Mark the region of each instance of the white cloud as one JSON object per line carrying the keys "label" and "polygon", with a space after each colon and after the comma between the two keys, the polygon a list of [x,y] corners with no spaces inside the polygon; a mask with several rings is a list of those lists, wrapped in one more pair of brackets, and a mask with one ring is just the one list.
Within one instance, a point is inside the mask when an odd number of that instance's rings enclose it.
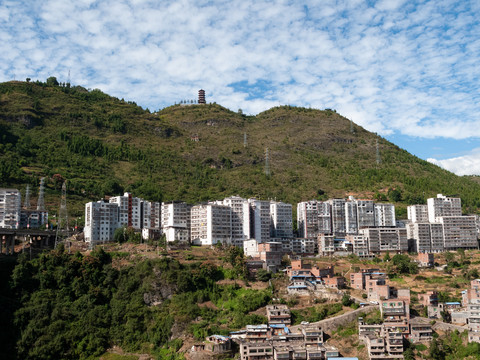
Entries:
{"label": "white cloud", "polygon": [[64,82],[70,69],[72,83],[91,88],[98,87],[112,95],[134,101],[153,110],[195,97],[199,88],[207,89],[208,99],[235,110],[241,108],[247,113],[257,113],[277,104],[332,108],[366,128],[384,135],[396,132],[419,137],[448,137],[459,139],[480,136],[480,101],[478,64],[480,55],[479,25],[480,8],[446,0],[431,0],[415,3],[399,0],[382,0],[370,7],[365,1],[339,1],[305,2],[237,0],[228,2],[183,0],[175,2],[116,0],[93,1],[47,0],[33,2],[25,0],[0,2],[0,38],[3,42],[0,57],[0,80],[30,78],[43,80],[52,75]]}
{"label": "white cloud", "polygon": [[432,158],[426,160],[441,167],[458,175],[480,175],[480,148],[476,148],[471,151],[467,154],[462,156],[446,159],[440,160]]}

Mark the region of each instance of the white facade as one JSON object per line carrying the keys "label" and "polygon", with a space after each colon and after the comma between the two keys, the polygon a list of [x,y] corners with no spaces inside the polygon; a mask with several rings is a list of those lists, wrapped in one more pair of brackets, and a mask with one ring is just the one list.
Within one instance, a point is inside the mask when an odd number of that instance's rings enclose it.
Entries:
{"label": "white facade", "polygon": [[358,231],[358,226],[357,207],[357,203],[351,198],[350,200],[345,203],[345,211],[346,233],[348,234],[356,234]]}
{"label": "white facade", "polygon": [[331,209],[332,229],[332,233],[337,236],[342,236],[346,235],[346,216],[345,207],[346,199],[331,199],[327,202],[330,204]]}
{"label": "white facade", "polygon": [[225,200],[216,203],[230,207],[232,212],[231,219],[231,226],[232,230],[231,237],[231,244],[238,247],[243,247],[243,242],[250,238],[250,213],[248,201],[245,199],[237,196],[234,196],[223,199]]}
{"label": "white facade", "polygon": [[411,205],[407,207],[407,215],[409,220],[414,223],[425,223],[429,221],[428,212],[428,206],[426,205],[422,205],[419,204],[415,205]]}
{"label": "white facade", "polygon": [[380,227],[395,227],[396,225],[395,212],[395,208],[393,204],[386,204],[380,203],[382,204],[375,204],[375,226]]}
{"label": "white facade", "polygon": [[427,199],[428,215],[430,222],[438,222],[437,219],[438,217],[449,216],[462,216],[461,203],[461,198],[452,198],[444,196],[438,193],[436,198],[431,198]]}
{"label": "white facade", "polygon": [[90,202],[85,205],[85,223],[84,232],[85,242],[91,242],[95,243],[99,242],[112,241],[115,230],[121,226],[118,221],[119,209],[118,204],[102,201],[95,202]]}
{"label": "white facade", "polygon": [[183,242],[190,242],[190,212],[191,206],[183,202],[170,202],[168,203],[162,203],[161,219],[162,218],[161,224],[163,233],[166,237],[166,242],[172,242],[176,241]]}
{"label": "white facade", "polygon": [[408,251],[407,230],[404,228],[367,228],[359,230],[359,235],[363,235],[367,239],[369,248],[369,252],[373,254],[386,251],[403,252]]}
{"label": "white facade", "polygon": [[250,206],[250,238],[256,239],[259,243],[268,242],[270,239],[270,202],[254,199],[247,199]]}
{"label": "white facade", "polygon": [[375,226],[375,205],[373,200],[355,200],[356,203],[357,213],[358,229]]}
{"label": "white facade", "polygon": [[16,189],[0,189],[0,228],[18,229],[20,224],[21,197],[21,193]]}
{"label": "white facade", "polygon": [[273,200],[270,204],[271,228],[271,237],[276,238],[293,238],[293,232],[292,209],[292,205],[281,202],[273,202]]}
{"label": "white facade", "polygon": [[478,244],[475,220],[475,216],[445,216],[437,218],[439,223],[443,225],[444,247],[445,250],[449,250],[461,248],[478,248]]}
{"label": "white facade", "polygon": [[245,257],[251,257],[253,258],[258,257],[258,242],[254,239],[250,239],[252,240],[248,240],[244,241],[243,246],[244,253]]}
{"label": "white facade", "polygon": [[211,204],[204,205],[199,205],[191,207],[191,240],[194,245],[210,245],[229,243],[231,238],[231,208],[226,206]]}
{"label": "white facade", "polygon": [[119,215],[118,221],[121,226],[133,227],[134,229],[141,230],[143,225],[142,220],[142,210],[143,200],[139,198],[133,197],[131,193],[124,193],[124,195],[122,196],[111,197],[108,202],[113,203],[118,205],[119,211]]}

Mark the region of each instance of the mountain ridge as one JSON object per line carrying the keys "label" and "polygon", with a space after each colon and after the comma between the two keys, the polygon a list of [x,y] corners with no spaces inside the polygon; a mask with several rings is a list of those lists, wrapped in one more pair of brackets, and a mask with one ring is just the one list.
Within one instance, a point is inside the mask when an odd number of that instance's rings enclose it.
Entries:
{"label": "mountain ridge", "polygon": [[[396,202],[401,217],[408,204],[421,203],[438,193],[457,194],[462,198],[465,212],[476,212],[480,203],[480,184],[467,177],[460,177],[418,158],[381,137],[370,132],[330,109],[320,110],[286,106],[278,106],[253,116],[231,111],[217,104],[176,104],[152,113],[131,102],[109,96],[98,90],[37,82],[9,82],[0,84],[0,184],[24,189],[27,183],[36,188],[40,177],[47,177],[47,202],[54,208],[58,202],[59,188],[52,176],[56,174],[68,180],[70,200],[78,217],[83,211],[83,203],[127,190],[151,200],[182,200],[194,202],[218,199],[235,194],[246,197],[270,198],[292,203],[313,199],[351,196]],[[270,175],[266,175],[266,149]],[[377,163],[377,141],[381,160]]]}

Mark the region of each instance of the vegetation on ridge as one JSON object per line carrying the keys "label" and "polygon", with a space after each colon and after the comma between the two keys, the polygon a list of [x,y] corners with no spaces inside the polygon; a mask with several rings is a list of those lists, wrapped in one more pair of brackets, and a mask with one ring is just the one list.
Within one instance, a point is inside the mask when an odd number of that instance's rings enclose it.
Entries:
{"label": "vegetation on ridge", "polygon": [[[245,197],[274,198],[294,204],[299,201],[351,195],[396,203],[401,216],[407,204],[421,203],[438,193],[461,196],[465,212],[476,212],[480,204],[480,185],[468,177],[460,177],[416,157],[346,119],[332,110],[318,110],[285,106],[276,107],[254,116],[233,112],[217,104],[199,105],[174,105],[152,114],[133,103],[111,97],[97,90],[57,85],[51,82],[11,82],[0,84],[0,184],[24,189],[27,183],[36,191],[40,176],[47,176],[47,205],[58,207],[59,182],[53,176],[68,180],[70,208],[76,217],[83,213],[83,203],[107,195],[116,195],[126,190],[151,200],[181,200],[196,202],[238,194]],[[268,147],[270,176],[265,175],[265,152]],[[381,163],[376,163],[376,143],[378,139]]]}

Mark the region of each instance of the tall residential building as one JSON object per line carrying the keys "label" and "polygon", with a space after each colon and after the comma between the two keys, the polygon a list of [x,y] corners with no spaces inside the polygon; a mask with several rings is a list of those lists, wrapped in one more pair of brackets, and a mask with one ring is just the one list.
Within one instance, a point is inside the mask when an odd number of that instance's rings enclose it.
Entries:
{"label": "tall residential building", "polygon": [[395,227],[396,225],[395,212],[395,208],[393,204],[387,204],[382,203],[378,204],[375,204],[375,226],[380,227]]}
{"label": "tall residential building", "polygon": [[440,217],[437,217],[438,222],[443,225],[444,249],[447,250],[452,250],[460,248],[478,248],[478,244],[475,220],[475,216],[444,216]]}
{"label": "tall residential building", "polygon": [[109,200],[110,203],[114,203],[118,205],[119,209],[119,217],[118,221],[120,226],[132,227],[136,229],[142,229],[143,222],[142,215],[143,210],[142,207],[142,199],[133,197],[131,193],[126,193],[122,196],[111,197]]}
{"label": "tall residential building", "polygon": [[172,242],[176,241],[183,242],[190,242],[190,223],[191,219],[190,214],[191,206],[183,202],[163,202],[161,213],[162,220],[161,224],[163,233],[166,237],[166,242]]}
{"label": "tall residential building", "polygon": [[239,247],[243,247],[243,242],[250,238],[250,214],[249,205],[247,200],[238,196],[233,196],[224,199],[223,201],[215,202],[218,204],[230,207],[231,209],[231,226],[232,230],[231,233],[231,241],[232,245]]}
{"label": "tall residential building", "polygon": [[250,206],[250,238],[254,238],[259,243],[268,242],[270,239],[270,201],[264,201],[251,198],[248,202]]}
{"label": "tall residential building", "polygon": [[297,204],[297,221],[298,233],[299,237],[316,239],[318,234],[318,205],[316,199],[311,201],[301,202]]}
{"label": "tall residential building", "polygon": [[0,228],[18,229],[20,224],[21,197],[21,193],[16,189],[8,189],[4,188],[0,190]]}
{"label": "tall residential building", "polygon": [[270,204],[271,228],[271,237],[276,238],[293,238],[292,205],[281,202],[276,202],[272,201]]}
{"label": "tall residential building", "polygon": [[90,202],[85,205],[85,223],[84,232],[85,242],[90,242],[94,243],[108,241],[112,241],[116,229],[120,227],[118,219],[119,211],[119,204],[102,201],[98,201],[96,202]]}
{"label": "tall residential building", "polygon": [[407,207],[407,215],[409,220],[414,223],[425,223],[429,221],[428,212],[428,206],[426,205],[416,204],[418,205],[411,205]]}
{"label": "tall residential building", "polygon": [[345,207],[346,199],[330,199],[328,201],[331,207],[332,229],[332,233],[336,236],[345,236],[347,231],[346,226],[346,216]]}
{"label": "tall residential building", "polygon": [[414,251],[420,253],[428,253],[432,252],[432,239],[430,231],[430,223],[421,222],[415,222],[411,223],[407,223],[406,227],[407,231],[407,239],[414,239]]}
{"label": "tall residential building", "polygon": [[196,205],[191,208],[191,242],[196,245],[214,245],[218,243],[230,243],[231,239],[231,216],[232,212],[231,207],[213,204],[206,204],[204,205]]}
{"label": "tall residential building", "polygon": [[357,204],[352,197],[345,204],[345,215],[346,233],[349,234],[354,234],[358,233],[358,225],[357,208]]}
{"label": "tall residential building", "polygon": [[375,226],[375,205],[373,200],[355,200],[356,203],[357,213],[358,229]]}
{"label": "tall residential building", "polygon": [[143,217],[142,215],[143,224],[142,228],[151,229],[161,229],[161,204],[158,202],[152,202],[143,200],[143,205]]}
{"label": "tall residential building", "polygon": [[455,198],[447,197],[441,194],[437,194],[437,198],[431,198],[427,199],[428,215],[430,223],[437,222],[437,217],[448,216],[462,216],[461,202],[461,198]]}
{"label": "tall residential building", "polygon": [[404,252],[408,251],[407,230],[404,228],[365,228],[359,230],[359,235],[363,235],[367,239],[370,253],[377,254],[380,252],[388,251],[399,252]]}

